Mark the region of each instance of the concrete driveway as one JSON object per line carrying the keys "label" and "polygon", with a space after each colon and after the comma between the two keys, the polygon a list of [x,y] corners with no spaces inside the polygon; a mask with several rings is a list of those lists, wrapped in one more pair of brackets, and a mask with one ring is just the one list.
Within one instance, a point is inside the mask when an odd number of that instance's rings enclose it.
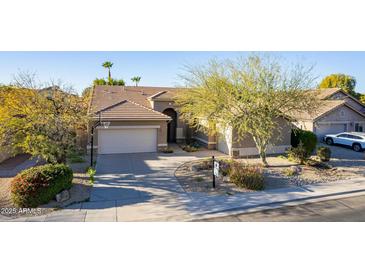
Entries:
{"label": "concrete driveway", "polygon": [[335,145],[331,146],[326,145],[321,143],[320,146],[328,146],[331,150],[331,159],[329,163],[333,166],[340,169],[344,169],[350,171],[359,176],[365,176],[365,152],[356,152],[349,148]]}
{"label": "concrete driveway", "polygon": [[94,202],[99,201],[123,200],[124,201],[130,200],[130,203],[138,203],[158,198],[185,193],[174,177],[174,172],[177,167],[185,161],[180,157],[164,157],[156,153],[139,153],[137,154],[116,154],[102,155],[98,156],[96,172],[96,181],[93,188],[90,201]]}
{"label": "concrete driveway", "polygon": [[174,175],[176,168],[185,162],[204,157],[215,155],[224,155],[216,151],[203,151],[200,153],[191,154],[181,151],[173,154],[150,153],[120,154],[99,155],[97,161],[96,174],[96,178],[89,203],[84,203],[81,209],[89,210],[86,216],[86,221],[103,219],[113,221],[128,221],[151,220],[179,220],[189,214],[185,205],[190,202],[190,198],[177,181]]}

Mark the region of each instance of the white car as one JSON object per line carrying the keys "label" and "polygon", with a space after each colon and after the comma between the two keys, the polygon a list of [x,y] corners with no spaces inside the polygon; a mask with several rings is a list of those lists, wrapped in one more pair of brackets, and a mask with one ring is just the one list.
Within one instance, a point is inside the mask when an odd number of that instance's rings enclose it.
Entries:
{"label": "white car", "polygon": [[359,152],[365,149],[365,133],[359,132],[342,132],[344,133],[335,134],[331,134],[325,135],[324,140],[326,144],[331,145],[337,144],[351,147],[354,151]]}

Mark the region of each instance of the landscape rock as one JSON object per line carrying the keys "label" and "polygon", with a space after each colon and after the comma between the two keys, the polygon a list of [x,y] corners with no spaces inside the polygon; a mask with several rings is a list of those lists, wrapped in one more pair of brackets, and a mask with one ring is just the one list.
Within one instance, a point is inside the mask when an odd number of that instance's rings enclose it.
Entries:
{"label": "landscape rock", "polygon": [[228,176],[223,176],[222,179],[223,182],[229,182],[230,181],[230,177]]}
{"label": "landscape rock", "polygon": [[295,173],[293,174],[298,175],[302,170],[302,168],[298,166],[291,166],[290,169]]}
{"label": "landscape rock", "polygon": [[70,194],[68,190],[65,190],[56,195],[56,201],[59,202],[63,202],[68,200],[69,198],[70,200]]}

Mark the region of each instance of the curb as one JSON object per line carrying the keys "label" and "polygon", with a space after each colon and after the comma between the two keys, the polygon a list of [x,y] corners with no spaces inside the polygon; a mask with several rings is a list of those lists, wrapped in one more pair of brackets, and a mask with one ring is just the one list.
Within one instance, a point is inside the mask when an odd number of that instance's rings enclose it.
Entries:
{"label": "curb", "polygon": [[194,216],[194,217],[185,221],[203,221],[206,219],[217,217],[225,217],[233,215],[251,213],[263,211],[272,209],[276,209],[289,206],[295,206],[300,205],[320,202],[332,200],[337,200],[343,198],[347,198],[365,195],[365,189],[356,190],[329,194],[301,198],[279,202],[275,202],[267,203],[255,206],[245,206],[227,209],[220,211],[213,212]]}

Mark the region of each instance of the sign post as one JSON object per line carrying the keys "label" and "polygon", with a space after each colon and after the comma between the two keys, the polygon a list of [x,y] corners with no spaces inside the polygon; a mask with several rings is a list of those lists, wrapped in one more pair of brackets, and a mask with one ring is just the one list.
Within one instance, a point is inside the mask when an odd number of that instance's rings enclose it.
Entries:
{"label": "sign post", "polygon": [[219,174],[219,163],[217,160],[216,162],[214,156],[212,156],[213,168],[213,188],[217,187],[216,186],[215,181],[215,177],[217,176],[218,178]]}

